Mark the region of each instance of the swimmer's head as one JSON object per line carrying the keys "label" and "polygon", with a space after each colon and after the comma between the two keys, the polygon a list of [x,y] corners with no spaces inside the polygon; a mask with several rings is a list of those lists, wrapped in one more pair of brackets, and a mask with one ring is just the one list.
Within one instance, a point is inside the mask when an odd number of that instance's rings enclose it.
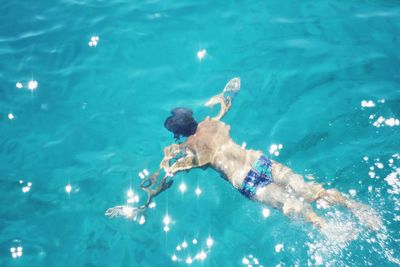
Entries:
{"label": "swimmer's head", "polygon": [[178,139],[182,136],[187,137],[194,134],[196,131],[198,123],[196,121],[193,117],[193,113],[190,109],[184,108],[178,107],[180,108],[176,108],[171,111],[172,115],[168,117],[164,123],[164,125],[167,129],[173,133],[175,138]]}

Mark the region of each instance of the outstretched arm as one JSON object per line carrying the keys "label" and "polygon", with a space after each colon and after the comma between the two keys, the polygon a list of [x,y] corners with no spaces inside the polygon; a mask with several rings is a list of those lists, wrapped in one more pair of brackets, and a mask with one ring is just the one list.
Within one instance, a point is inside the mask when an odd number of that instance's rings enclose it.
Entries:
{"label": "outstretched arm", "polygon": [[[172,176],[179,171],[186,170],[196,167],[194,154],[190,151],[177,144],[166,147],[164,150],[165,155],[163,160],[161,161],[159,170],[141,183],[141,189],[147,192],[147,199],[145,203],[136,207],[118,206],[110,208],[106,211],[105,215],[112,217],[123,216],[128,218],[139,219],[140,216],[144,216],[145,211],[152,201],[152,199],[162,192],[171,187],[173,183]],[[159,181],[159,172],[163,168],[165,172],[165,176]]]}
{"label": "outstretched arm", "polygon": [[209,101],[204,104],[208,107],[212,107],[216,104],[220,104],[221,106],[220,112],[219,112],[217,116],[213,117],[213,119],[218,120],[219,120],[224,116],[231,106],[233,99],[237,93],[240,89],[240,78],[236,77],[236,78],[231,79],[226,85],[222,93],[212,97]]}

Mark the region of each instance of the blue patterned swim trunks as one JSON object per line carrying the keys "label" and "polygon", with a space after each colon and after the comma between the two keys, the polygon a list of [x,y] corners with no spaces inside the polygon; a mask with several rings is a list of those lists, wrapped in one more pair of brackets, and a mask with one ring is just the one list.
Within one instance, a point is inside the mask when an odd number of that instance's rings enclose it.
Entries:
{"label": "blue patterned swim trunks", "polygon": [[239,190],[243,195],[250,199],[252,199],[256,193],[257,189],[268,185],[273,182],[271,170],[272,168],[272,164],[271,160],[266,157],[263,154],[253,165],[251,169],[248,173],[244,180],[240,189]]}

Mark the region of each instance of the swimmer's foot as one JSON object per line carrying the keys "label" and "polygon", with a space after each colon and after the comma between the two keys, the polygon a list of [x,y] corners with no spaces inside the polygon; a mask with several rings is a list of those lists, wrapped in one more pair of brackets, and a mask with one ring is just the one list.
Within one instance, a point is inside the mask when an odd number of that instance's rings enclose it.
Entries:
{"label": "swimmer's foot", "polygon": [[374,231],[377,231],[383,228],[383,224],[381,219],[377,213],[377,212],[367,205],[363,204],[353,201],[349,201],[348,205],[347,206],[360,222],[362,224]]}
{"label": "swimmer's foot", "polygon": [[377,231],[381,229],[383,225],[381,219],[377,213],[369,206],[344,197],[341,193],[336,190],[323,190],[319,193],[319,197],[327,201],[331,204],[339,204],[344,206],[348,208],[352,213],[360,222],[362,224],[374,231]]}

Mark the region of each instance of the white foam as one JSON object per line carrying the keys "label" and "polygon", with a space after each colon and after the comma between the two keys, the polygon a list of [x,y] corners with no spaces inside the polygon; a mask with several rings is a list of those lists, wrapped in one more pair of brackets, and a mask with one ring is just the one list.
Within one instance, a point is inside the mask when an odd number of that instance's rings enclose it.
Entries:
{"label": "white foam", "polygon": [[318,266],[323,264],[323,257],[317,254],[314,256],[315,262],[315,264]]}
{"label": "white foam", "polygon": [[278,243],[275,247],[275,251],[278,253],[279,253],[283,250],[284,246],[281,242],[279,245]]}
{"label": "white foam", "polygon": [[384,168],[384,165],[380,162],[376,162],[375,165],[377,168],[382,169]]}
{"label": "white foam", "polygon": [[361,102],[361,106],[364,107],[370,108],[371,107],[375,107],[375,103],[371,100],[362,100]]}
{"label": "white foam", "polygon": [[382,116],[380,116],[374,123],[373,121],[373,126],[377,127],[377,128],[385,126],[393,127],[398,126],[400,125],[400,121],[396,118],[389,118],[387,119]]}
{"label": "white foam", "polygon": [[356,190],[354,189],[350,189],[349,192],[349,193],[353,198],[356,194]]}
{"label": "white foam", "polygon": [[383,179],[387,182],[388,185],[392,187],[392,188],[388,190],[388,193],[395,194],[400,194],[400,179],[399,181],[400,175],[400,168],[397,168],[396,171],[391,173]]}

